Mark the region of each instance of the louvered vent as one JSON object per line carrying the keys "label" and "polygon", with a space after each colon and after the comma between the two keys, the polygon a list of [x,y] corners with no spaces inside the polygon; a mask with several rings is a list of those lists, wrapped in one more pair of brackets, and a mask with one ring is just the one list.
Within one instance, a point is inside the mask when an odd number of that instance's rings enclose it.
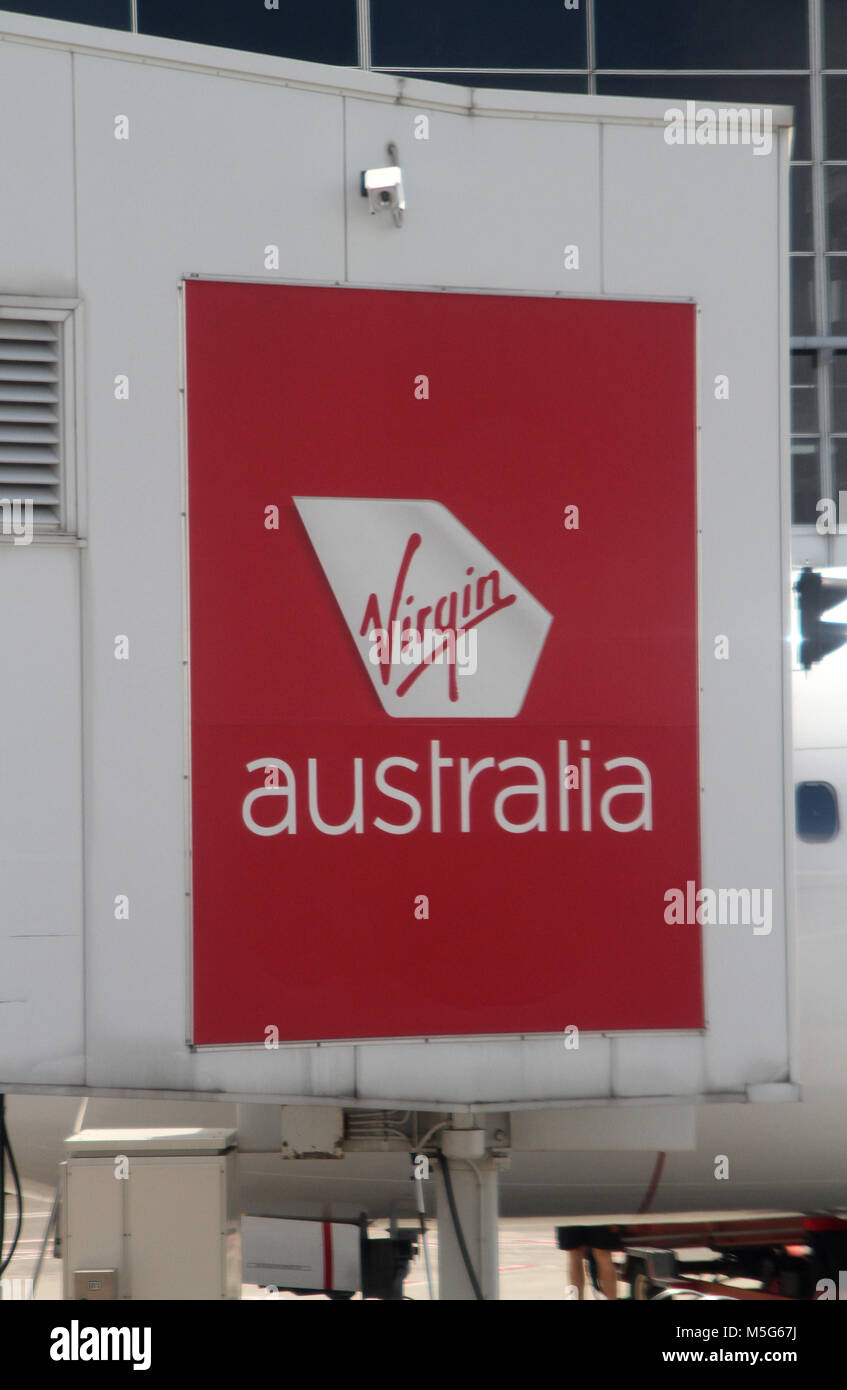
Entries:
{"label": "louvered vent", "polygon": [[7,317],[0,315],[0,501],[32,498],[34,524],[39,530],[54,529],[61,524],[61,397],[60,324],[54,321]]}

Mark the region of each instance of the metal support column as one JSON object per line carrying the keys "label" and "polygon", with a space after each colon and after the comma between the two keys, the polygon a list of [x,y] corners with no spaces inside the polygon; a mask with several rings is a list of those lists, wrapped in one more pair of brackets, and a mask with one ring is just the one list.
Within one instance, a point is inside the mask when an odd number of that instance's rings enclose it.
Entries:
{"label": "metal support column", "polygon": [[[438,1227],[439,1300],[497,1300],[499,1296],[498,1195],[499,1161],[485,1156],[483,1131],[458,1130],[444,1132],[435,1178]],[[476,1135],[481,1153],[476,1153]]]}

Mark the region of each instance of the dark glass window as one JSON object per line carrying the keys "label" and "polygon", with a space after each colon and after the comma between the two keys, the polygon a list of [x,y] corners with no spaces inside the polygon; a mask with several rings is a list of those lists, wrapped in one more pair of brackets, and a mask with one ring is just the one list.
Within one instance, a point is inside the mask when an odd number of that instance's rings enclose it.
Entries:
{"label": "dark glass window", "polygon": [[[847,159],[847,77],[836,76],[824,78],[825,117],[825,159]],[[795,154],[796,159],[802,157]]]}
{"label": "dark glass window", "polygon": [[319,6],[307,0],[280,0],[279,9],[267,10],[261,0],[203,0],[138,0],[138,27],[140,32],[163,37],[337,65],[355,66],[358,61],[356,0],[323,0]]}
{"label": "dark glass window", "polygon": [[827,268],[831,333],[837,335],[847,334],[847,257],[839,256],[829,256],[826,261]]}
{"label": "dark glass window", "polygon": [[839,827],[838,798],[834,788],[829,782],[799,782],[795,789],[795,815],[797,836],[802,840],[813,843],[823,843],[831,840],[837,835]]}
{"label": "dark glass window", "polygon": [[29,3],[21,0],[10,3],[5,0],[1,8],[12,12],[37,16],[50,19],[81,23],[110,28],[129,30],[131,25],[130,0],[33,0]]}
{"label": "dark glass window", "polygon": [[669,105],[679,105],[689,99],[713,105],[786,105],[795,107],[795,135],[791,158],[801,161],[810,159],[809,81],[801,77],[738,76],[690,77],[670,73],[666,75],[647,77],[597,75],[597,92],[609,95],[655,97],[668,100]]}
{"label": "dark glass window", "polygon": [[819,515],[816,505],[821,496],[820,483],[819,442],[807,437],[791,441],[792,489],[792,519],[795,524],[815,524]]}
{"label": "dark glass window", "polygon": [[830,166],[825,168],[827,213],[828,247],[831,251],[847,251],[847,167]]}
{"label": "dark glass window", "polygon": [[825,0],[824,7],[824,62],[826,67],[847,68],[847,6],[843,0]]}
{"label": "dark glass window", "polygon": [[791,276],[791,334],[795,336],[810,336],[816,332],[816,323],[814,303],[814,257],[792,256],[790,260]]}
{"label": "dark glass window", "polygon": [[817,389],[817,354],[812,351],[793,351],[791,355],[791,428],[794,433],[807,433],[816,434],[818,430]]}
{"label": "dark glass window", "polygon": [[832,431],[847,433],[847,352],[834,352],[832,358],[832,389],[831,393],[832,409]]}
{"label": "dark glass window", "polygon": [[812,214],[812,188],[811,167],[807,165],[796,165],[791,168],[790,181],[791,207],[791,249],[797,251],[811,251],[813,247]]}
{"label": "dark glass window", "polygon": [[597,41],[597,65],[601,68],[687,68],[691,69],[760,68],[808,68],[808,30],[805,0],[738,0],[716,6],[713,0],[595,0],[595,18]]}
{"label": "dark glass window", "polygon": [[[830,441],[831,455],[833,464],[834,490],[837,498],[842,491],[847,491],[847,439],[836,437]],[[843,518],[839,518],[839,526],[844,524]]]}
{"label": "dark glass window", "polygon": [[452,67],[472,71],[489,67],[579,68],[588,65],[585,31],[585,0],[575,9],[566,9],[563,0],[429,0],[424,6],[416,0],[371,0],[371,42],[372,64],[382,67]]}
{"label": "dark glass window", "polygon": [[572,74],[544,74],[452,72],[448,73],[420,72],[406,72],[398,71],[396,75],[425,80],[437,81],[478,88],[493,88],[520,91],[546,91],[556,93],[567,93],[588,94],[588,78]]}

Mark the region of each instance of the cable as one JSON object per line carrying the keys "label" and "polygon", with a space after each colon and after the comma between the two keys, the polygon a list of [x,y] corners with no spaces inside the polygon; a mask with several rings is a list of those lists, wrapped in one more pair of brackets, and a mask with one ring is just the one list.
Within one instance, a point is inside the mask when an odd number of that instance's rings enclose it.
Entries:
{"label": "cable", "polygon": [[417,1150],[422,1151],[432,1137],[437,1131],[446,1127],[449,1121],[442,1121],[433,1125],[417,1143]]}
{"label": "cable", "polygon": [[448,1161],[443,1151],[439,1151],[444,1178],[445,1189],[451,1214],[452,1223],[465,1267],[477,1301],[484,1301],[483,1293],[471,1261],[457,1211]]}
{"label": "cable", "polygon": [[[5,1119],[5,1094],[0,1099],[0,1276],[5,1271],[14,1255],[21,1233],[23,1207],[21,1186],[13,1152],[7,1134]],[[5,1158],[8,1154],[9,1164],[15,1187],[17,1204],[17,1215],[15,1231],[8,1254],[4,1260],[1,1255],[5,1238]]]}
{"label": "cable", "polygon": [[647,1213],[651,1206],[662,1175],[666,1156],[665,1152],[658,1152],[650,1182],[644,1197],[637,1211],[638,1215]]}

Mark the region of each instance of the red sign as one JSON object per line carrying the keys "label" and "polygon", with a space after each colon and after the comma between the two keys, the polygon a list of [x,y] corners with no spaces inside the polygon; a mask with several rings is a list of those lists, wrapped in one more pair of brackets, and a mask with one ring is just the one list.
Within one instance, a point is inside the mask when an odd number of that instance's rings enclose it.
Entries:
{"label": "red sign", "polygon": [[200,282],[186,284],[187,322],[194,1000],[193,1039],[197,1044],[367,1038],[703,1027],[700,928],[666,921],[667,892],[699,880],[696,557],[695,308],[677,304]]}

